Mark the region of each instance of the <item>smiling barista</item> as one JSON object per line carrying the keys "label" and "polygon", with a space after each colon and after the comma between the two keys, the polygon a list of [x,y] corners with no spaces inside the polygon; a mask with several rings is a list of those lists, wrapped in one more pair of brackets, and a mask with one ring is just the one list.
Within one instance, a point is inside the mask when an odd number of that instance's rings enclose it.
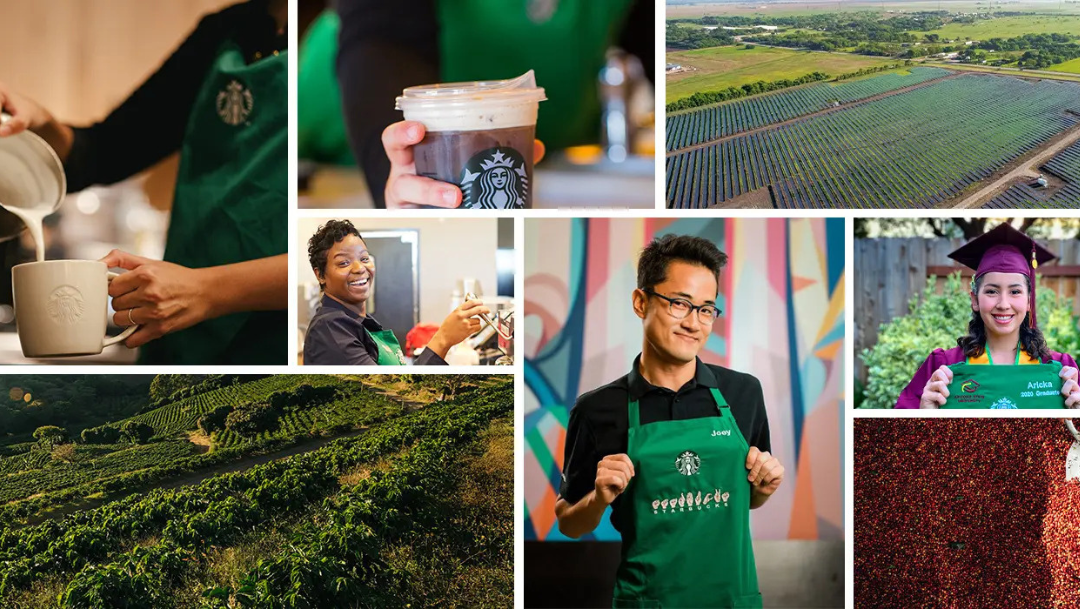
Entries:
{"label": "smiling barista", "polygon": [[699,237],[669,235],[652,241],[644,250],[638,263],[638,287],[632,294],[633,311],[643,320],[643,347],[629,374],[580,397],[570,414],[565,451],[563,481],[555,508],[560,532],[576,539],[596,529],[607,506],[612,506],[611,522],[622,535],[622,555],[616,578],[613,607],[761,607],[749,525],[749,510],[762,506],[783,481],[784,467],[770,453],[769,430],[760,382],[750,375],[703,363],[697,358],[719,314],[716,304],[719,273],[728,258],[710,242]]}
{"label": "smiling barista", "polygon": [[[357,229],[347,220],[329,220],[308,241],[309,262],[323,292],[320,306],[310,322],[304,343],[304,365],[404,365],[406,361],[396,338],[391,330],[384,329],[375,319],[366,313],[366,305],[376,273],[375,261]],[[479,300],[468,300],[448,315],[415,363],[419,365],[446,365],[445,357],[450,348],[479,331],[481,321],[474,316],[491,313]]]}
{"label": "smiling barista", "polygon": [[251,0],[209,15],[153,75],[101,122],[81,129],[59,123],[46,109],[0,85],[0,106],[14,118],[0,127],[0,138],[29,129],[45,139],[63,160],[70,193],[94,184],[111,184],[132,176],[179,150],[181,157],[163,262],[114,250],[102,260],[108,265],[130,270],[110,283],[116,325],[141,327],[124,342],[129,348],[140,347],[140,363],[189,364],[284,364],[287,356],[287,286],[288,160],[286,0]]}

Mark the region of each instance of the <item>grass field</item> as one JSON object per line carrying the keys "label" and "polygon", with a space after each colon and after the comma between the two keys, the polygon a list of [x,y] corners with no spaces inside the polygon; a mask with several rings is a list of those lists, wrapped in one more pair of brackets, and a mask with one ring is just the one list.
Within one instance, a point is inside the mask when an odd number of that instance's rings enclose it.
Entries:
{"label": "grass field", "polygon": [[[744,16],[757,14],[772,16],[801,15],[827,12],[869,10],[881,11],[886,10],[912,12],[946,10],[952,12],[972,12],[978,9],[985,9],[985,4],[968,0],[950,1],[946,0],[941,2],[933,1],[891,2],[867,2],[863,1],[849,2],[705,2],[668,4],[666,8],[666,18],[692,18],[707,15],[740,15]],[[1060,4],[1056,2],[1037,2],[1025,0],[1005,5],[1005,10],[1019,12],[1032,12],[1073,15],[1080,15],[1080,7],[1074,4]]]}
{"label": "grass field", "polygon": [[[1080,65],[1076,61],[1058,65],[1048,69],[1061,72],[1061,76],[1049,76],[1045,74],[1033,74],[1021,71],[1000,69],[989,66],[983,66],[968,64],[956,64],[940,62],[926,62],[922,65],[942,67],[958,70],[991,73],[1028,78],[1042,78],[1065,81],[1076,82],[1080,82],[1080,74],[1064,73],[1075,71],[1080,72]],[[1058,70],[1064,66],[1068,67],[1065,70]]]}
{"label": "grass field", "polygon": [[832,75],[853,72],[866,67],[873,67],[895,63],[895,60],[854,55],[800,51],[775,48],[757,47],[748,50],[740,46],[729,46],[667,53],[667,62],[693,67],[697,70],[668,75],[666,101],[670,102],[690,95],[698,91],[710,91],[762,80],[767,82],[785,78],[794,78],[817,71]]}
{"label": "grass field", "polygon": [[1080,58],[1047,68],[1049,71],[1069,73],[1076,74],[1080,74]]}
{"label": "grass field", "polygon": [[[1039,15],[1030,16],[1004,17],[980,21],[973,24],[953,23],[932,31],[944,39],[961,39],[984,40],[992,38],[1009,38],[1029,34],[1045,34],[1052,33],[1080,35],[1080,16],[1053,16]],[[923,32],[911,32],[919,36]]]}

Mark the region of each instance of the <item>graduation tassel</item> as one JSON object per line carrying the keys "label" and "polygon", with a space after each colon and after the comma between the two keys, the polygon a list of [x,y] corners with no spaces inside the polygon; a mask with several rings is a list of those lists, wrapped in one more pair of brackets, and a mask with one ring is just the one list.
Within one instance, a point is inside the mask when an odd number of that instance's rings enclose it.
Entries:
{"label": "graduation tassel", "polygon": [[1037,270],[1038,264],[1036,257],[1035,243],[1032,239],[1032,249],[1031,253],[1032,263],[1032,268]]}

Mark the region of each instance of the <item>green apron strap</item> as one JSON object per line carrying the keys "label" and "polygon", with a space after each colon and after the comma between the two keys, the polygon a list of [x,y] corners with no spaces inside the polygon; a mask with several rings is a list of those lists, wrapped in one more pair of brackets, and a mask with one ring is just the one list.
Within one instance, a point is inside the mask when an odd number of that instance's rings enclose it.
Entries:
{"label": "green apron strap", "polygon": [[710,388],[710,391],[713,397],[719,412],[719,410],[725,408],[730,407],[721,393],[718,388]]}

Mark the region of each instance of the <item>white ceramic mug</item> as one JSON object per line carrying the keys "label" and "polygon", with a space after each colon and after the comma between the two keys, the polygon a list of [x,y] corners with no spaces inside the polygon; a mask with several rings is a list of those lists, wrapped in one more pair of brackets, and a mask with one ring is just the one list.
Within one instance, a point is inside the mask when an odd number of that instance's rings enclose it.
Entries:
{"label": "white ceramic mug", "polygon": [[128,327],[120,335],[110,338],[106,337],[108,309],[108,283],[119,274],[109,272],[105,263],[93,260],[53,260],[16,265],[12,270],[13,293],[18,334],[24,355],[33,358],[99,354],[107,346],[123,341],[135,331],[137,326]]}

